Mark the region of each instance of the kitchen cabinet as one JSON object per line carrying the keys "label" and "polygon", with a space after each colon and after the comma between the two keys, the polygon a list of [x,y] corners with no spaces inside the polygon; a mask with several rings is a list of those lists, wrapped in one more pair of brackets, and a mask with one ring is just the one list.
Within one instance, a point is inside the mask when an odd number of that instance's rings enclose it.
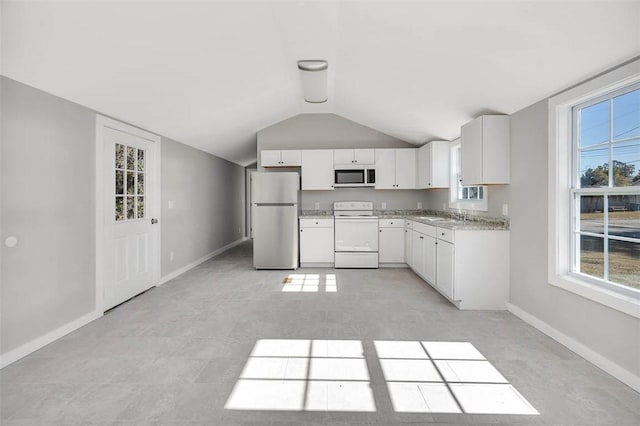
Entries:
{"label": "kitchen cabinet", "polygon": [[400,218],[396,219],[379,219],[379,242],[378,246],[379,254],[379,263],[396,266],[400,266],[405,263],[405,237],[404,220]]}
{"label": "kitchen cabinet", "polygon": [[374,149],[335,149],[334,152],[334,164],[339,166],[342,165],[350,165],[354,164],[359,165],[371,165],[375,164],[375,153]]}
{"label": "kitchen cabinet", "polygon": [[510,117],[505,115],[483,115],[461,127],[461,172],[463,185],[510,184]]}
{"label": "kitchen cabinet", "polygon": [[436,275],[436,248],[435,227],[417,222],[414,222],[413,227],[412,252],[412,259],[414,271],[426,281],[434,286]]}
{"label": "kitchen cabinet", "polygon": [[376,167],[376,180],[375,189],[416,189],[416,163],[417,149],[411,148],[403,149],[375,149]]}
{"label": "kitchen cabinet", "polygon": [[301,177],[302,181],[301,190],[334,190],[334,154],[333,150],[303,150],[301,153]]}
{"label": "kitchen cabinet", "polygon": [[413,236],[412,223],[414,223],[410,220],[405,220],[405,252],[404,252],[406,264],[411,268],[413,264],[412,253],[412,240]]}
{"label": "kitchen cabinet", "polygon": [[263,150],[261,153],[261,167],[301,167],[301,150]]}
{"label": "kitchen cabinet", "polygon": [[417,152],[417,188],[421,189],[440,188],[448,188],[450,185],[450,143],[447,141],[432,141],[419,148]]}
{"label": "kitchen cabinet", "polygon": [[300,259],[301,267],[334,267],[334,222],[333,218],[300,218],[299,240],[300,242]]}
{"label": "kitchen cabinet", "polygon": [[504,310],[508,299],[509,279],[509,232],[505,230],[455,230],[423,224],[415,221],[407,221],[405,228],[407,235],[411,235],[411,257],[408,263],[413,271],[460,309],[475,309]]}
{"label": "kitchen cabinet", "polygon": [[439,290],[447,297],[451,300],[454,300],[454,246],[453,244],[443,240],[438,240],[436,243],[436,251],[435,255],[436,263],[436,271],[435,282]]}

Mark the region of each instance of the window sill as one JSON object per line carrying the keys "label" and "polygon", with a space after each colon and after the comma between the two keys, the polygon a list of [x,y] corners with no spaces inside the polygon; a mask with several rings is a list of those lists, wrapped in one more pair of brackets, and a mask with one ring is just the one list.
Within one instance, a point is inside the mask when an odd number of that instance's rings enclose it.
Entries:
{"label": "window sill", "polygon": [[549,280],[550,284],[586,298],[636,318],[640,319],[640,300],[632,297],[609,290],[598,285],[589,282],[576,275],[558,275],[552,276]]}

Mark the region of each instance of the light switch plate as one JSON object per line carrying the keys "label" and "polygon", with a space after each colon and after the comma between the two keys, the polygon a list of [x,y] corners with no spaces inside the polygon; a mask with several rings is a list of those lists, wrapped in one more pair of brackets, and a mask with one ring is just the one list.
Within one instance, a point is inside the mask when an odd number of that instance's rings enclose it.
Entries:
{"label": "light switch plate", "polygon": [[315,210],[319,210],[320,208],[320,204],[319,202],[315,202]]}
{"label": "light switch plate", "polygon": [[508,203],[507,205],[506,203],[502,205],[502,214],[506,216],[507,214],[508,216]]}
{"label": "light switch plate", "polygon": [[423,207],[423,206],[422,202],[417,202],[417,209],[422,209]]}
{"label": "light switch plate", "polygon": [[168,209],[174,209],[175,207],[175,202],[173,200],[169,200],[168,203]]}
{"label": "light switch plate", "polygon": [[381,209],[383,209],[383,210],[387,208],[387,204],[386,202],[382,202],[381,205]]}

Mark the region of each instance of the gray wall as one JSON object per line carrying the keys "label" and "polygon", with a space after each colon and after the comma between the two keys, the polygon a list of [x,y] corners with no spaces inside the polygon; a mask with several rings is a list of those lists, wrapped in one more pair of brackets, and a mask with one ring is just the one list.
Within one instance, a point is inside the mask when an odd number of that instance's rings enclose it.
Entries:
{"label": "gray wall", "polygon": [[[4,354],[95,310],[95,111],[6,78],[0,76],[1,124],[0,199],[0,353]],[[168,139],[162,138],[162,274],[166,275],[241,237],[244,231],[244,168]],[[19,242],[15,248],[5,248],[4,239],[9,235],[17,235]],[[167,199],[177,202],[174,210],[167,210]],[[175,261],[168,263],[168,251],[175,251]]]}
{"label": "gray wall", "polygon": [[[488,187],[488,211],[467,211],[472,215],[489,216],[499,218],[509,218],[511,215],[510,194],[512,190],[510,185],[492,185]],[[448,207],[449,201],[449,189],[430,189],[428,192],[427,208],[433,210],[458,211]],[[508,215],[502,215],[502,204],[508,204]],[[443,209],[443,204],[447,207]]]}
{"label": "gray wall", "polygon": [[[1,119],[1,245],[0,298],[1,302],[0,351],[4,353],[54,329],[93,311],[95,300],[95,113],[86,108],[39,91],[9,79],[0,77]],[[18,237],[18,244],[13,248],[4,247],[4,239],[11,235]]]}
{"label": "gray wall", "polygon": [[[310,149],[373,148],[414,147],[414,145],[357,123],[335,114],[300,114],[258,131],[257,136],[257,146],[258,154],[261,150],[270,149]],[[258,166],[260,160],[258,155]]]}
{"label": "gray wall", "polygon": [[374,202],[374,209],[378,210],[382,209],[381,203],[386,202],[386,210],[409,209],[416,209],[418,201],[422,203],[423,208],[427,208],[428,196],[428,190],[377,190],[370,188],[363,189],[353,188],[340,188],[332,191],[301,191],[301,208],[304,210],[314,210],[316,202],[320,203],[320,210],[333,210],[333,201],[350,200],[370,201]]}
{"label": "gray wall", "polygon": [[[167,138],[162,138],[162,211],[162,275],[164,276],[201,258],[218,249],[244,237],[245,226],[244,211],[244,168],[235,164]],[[169,201],[174,201],[174,209],[168,209]],[[170,260],[170,252],[174,252],[174,260]]]}
{"label": "gray wall", "polygon": [[[257,145],[258,153],[262,150],[271,149],[330,149],[353,148],[399,148],[416,147],[411,144],[354,122],[335,114],[300,114],[259,131],[257,137]],[[333,201],[350,200],[374,201],[376,209],[380,209],[382,201],[387,203],[387,209],[416,209],[418,202],[422,202],[425,209],[427,201],[427,191],[421,190],[383,190],[347,188],[341,188],[333,191],[304,191],[301,195],[301,209],[306,210],[313,210],[316,202],[320,203],[320,210],[332,209]],[[259,167],[260,159],[258,154],[258,166],[260,170],[265,170]],[[293,171],[300,171],[294,167]]]}
{"label": "gray wall", "polygon": [[548,109],[546,99],[512,115],[511,126],[511,183],[510,193],[511,225],[510,302],[636,375],[640,375],[640,320],[600,304],[548,284],[547,273],[547,245],[548,223],[547,219],[548,193]]}

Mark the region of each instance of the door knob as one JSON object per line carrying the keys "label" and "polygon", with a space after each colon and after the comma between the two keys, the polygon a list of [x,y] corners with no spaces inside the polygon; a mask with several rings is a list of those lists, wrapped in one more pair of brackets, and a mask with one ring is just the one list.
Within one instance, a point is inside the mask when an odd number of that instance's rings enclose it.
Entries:
{"label": "door knob", "polygon": [[158,223],[158,219],[154,218],[151,219],[151,224],[155,224]]}

